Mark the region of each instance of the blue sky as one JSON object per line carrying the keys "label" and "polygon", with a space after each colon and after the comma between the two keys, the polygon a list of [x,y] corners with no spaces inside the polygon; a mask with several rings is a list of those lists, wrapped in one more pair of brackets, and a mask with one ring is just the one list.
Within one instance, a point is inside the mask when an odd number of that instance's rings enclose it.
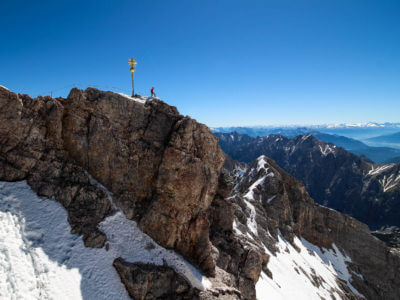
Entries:
{"label": "blue sky", "polygon": [[127,61],[130,56],[137,58],[136,91],[147,95],[151,86],[155,86],[157,94],[168,103],[177,106],[181,113],[189,115],[210,126],[239,125],[298,124],[382,121],[398,122],[400,113],[400,1],[340,0],[315,0],[238,1],[234,0],[130,1],[15,1],[3,1],[0,16],[0,84],[16,92],[27,93],[33,96],[50,94],[66,96],[71,85],[86,86],[117,87],[130,93],[130,75]]}

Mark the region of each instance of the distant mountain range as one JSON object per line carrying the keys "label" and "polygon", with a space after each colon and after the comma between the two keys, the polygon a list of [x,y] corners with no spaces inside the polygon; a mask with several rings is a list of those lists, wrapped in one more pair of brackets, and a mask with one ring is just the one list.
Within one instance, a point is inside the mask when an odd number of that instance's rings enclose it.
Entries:
{"label": "distant mountain range", "polygon": [[385,165],[379,165],[363,159],[335,145],[321,141],[311,135],[299,136],[290,139],[281,135],[272,135],[256,138],[236,133],[217,133],[220,145],[226,154],[239,161],[249,163],[261,155],[265,155],[275,160],[278,165],[305,185],[312,198],[317,202],[321,204],[348,214],[368,224],[373,229],[393,225],[400,226],[400,165],[393,164]]}
{"label": "distant mountain range", "polygon": [[392,134],[382,135],[367,139],[366,142],[375,145],[389,146],[390,147],[400,148],[400,131]]}
{"label": "distant mountain range", "polygon": [[[400,153],[400,149],[388,147],[376,147],[370,146],[356,139],[336,134],[331,134],[325,133],[305,127],[291,128],[270,128],[244,127],[231,127],[236,129],[239,131],[233,131],[240,134],[244,134],[252,137],[265,136],[272,134],[278,134],[290,138],[300,135],[304,135],[311,134],[318,139],[325,142],[332,143],[345,149],[348,151],[377,163],[399,163]],[[214,133],[221,132],[225,132],[226,129],[218,128],[214,128]]]}
{"label": "distant mountain range", "polygon": [[347,150],[348,151],[357,155],[362,156],[373,161],[377,163],[397,163],[400,155],[400,149],[398,149],[387,147],[375,147],[369,146],[362,142],[355,139],[349,138],[344,136],[334,135],[323,133],[315,132],[310,134],[320,140],[328,143],[332,143]]}
{"label": "distant mountain range", "polygon": [[281,134],[288,137],[293,137],[302,134],[306,134],[317,131],[323,133],[341,135],[363,141],[369,138],[396,133],[400,131],[400,123],[372,123],[342,124],[303,125],[270,126],[243,126],[221,127],[210,128],[215,132],[227,133],[236,131],[240,134],[246,134],[253,137],[262,136],[266,136],[270,134]]}

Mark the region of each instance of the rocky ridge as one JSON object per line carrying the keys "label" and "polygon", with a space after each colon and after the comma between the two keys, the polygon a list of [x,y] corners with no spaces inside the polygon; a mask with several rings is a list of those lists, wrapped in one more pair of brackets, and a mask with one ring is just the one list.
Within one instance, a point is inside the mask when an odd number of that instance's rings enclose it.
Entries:
{"label": "rocky ridge", "polygon": [[221,147],[229,156],[241,162],[250,163],[262,154],[271,158],[287,172],[302,182],[313,199],[321,204],[348,214],[365,223],[373,230],[385,226],[400,226],[400,165],[394,164],[380,165],[363,159],[341,148],[329,143],[322,142],[311,135],[299,136],[291,139],[278,135],[254,138],[240,135],[236,133],[226,134],[217,133]]}
{"label": "rocky ridge", "polygon": [[[116,209],[108,199],[112,192],[112,200],[126,217],[137,222],[138,226],[161,246],[175,250],[208,274],[211,285],[202,290],[195,288],[167,265],[162,266],[128,262],[121,258],[114,260],[114,266],[131,297],[138,299],[242,299],[268,298],[275,291],[285,292],[276,267],[282,255],[287,255],[297,267],[286,267],[290,274],[296,274],[295,282],[306,282],[307,287],[319,298],[331,294],[343,299],[357,299],[363,296],[369,299],[396,299],[400,297],[396,275],[399,269],[399,254],[372,236],[365,225],[340,213],[315,204],[302,184],[279,168],[272,160],[262,156],[250,167],[233,161],[221,171],[225,156],[219,147],[217,140],[207,127],[179,114],[176,109],[157,99],[135,98],[94,89],[81,90],[73,89],[67,99],[44,97],[33,99],[26,95],[18,95],[0,87],[0,180],[9,181],[26,180],[38,195],[56,199],[66,208],[73,233],[82,234],[86,247],[110,247],[98,225]],[[315,270],[308,262],[301,262],[305,256],[323,269]],[[328,266],[329,262],[340,263],[341,269],[335,270]],[[93,183],[92,177],[104,186],[106,190]],[[233,170],[230,175],[226,168]],[[274,290],[269,289],[275,283]]]}
{"label": "rocky ridge", "polygon": [[[252,165],[242,177],[231,196],[228,200],[234,208],[233,231],[244,240],[251,244],[261,259],[258,259],[258,272],[262,272],[273,279],[276,275],[269,267],[278,256],[287,251],[287,245],[292,245],[297,252],[302,244],[307,246],[308,250],[320,255],[322,259],[335,265],[335,261],[323,255],[334,249],[335,256],[343,255],[349,277],[342,276],[343,270],[337,272],[337,285],[331,283],[319,273],[313,274],[312,268],[308,273],[305,268],[300,269],[315,286],[323,286],[338,298],[349,299],[395,299],[400,296],[399,283],[396,273],[400,270],[400,254],[398,250],[386,247],[384,243],[373,236],[366,225],[350,217],[328,208],[316,204],[307,193],[305,187],[298,181],[278,167],[276,163],[265,156],[261,156]],[[286,246],[280,248],[279,243],[286,240]],[[314,249],[323,249],[322,254]],[[228,238],[220,239],[221,244]],[[292,272],[297,272],[296,267]]]}
{"label": "rocky ridge", "polygon": [[67,209],[73,232],[82,234],[86,245],[93,247],[103,247],[105,240],[104,234],[96,227],[112,209],[104,192],[92,185],[87,174],[92,176],[112,192],[114,200],[127,217],[137,221],[141,229],[164,247],[174,249],[201,267],[204,271],[213,273],[215,265],[211,255],[211,245],[208,238],[208,225],[206,211],[216,192],[220,168],[224,160],[224,156],[215,139],[207,127],[179,114],[176,109],[157,99],[146,101],[90,88],[84,91],[73,88],[67,99],[44,97],[33,99],[26,95],[18,95],[0,87],[0,180],[10,181],[27,180],[30,186],[40,195],[56,199]]}

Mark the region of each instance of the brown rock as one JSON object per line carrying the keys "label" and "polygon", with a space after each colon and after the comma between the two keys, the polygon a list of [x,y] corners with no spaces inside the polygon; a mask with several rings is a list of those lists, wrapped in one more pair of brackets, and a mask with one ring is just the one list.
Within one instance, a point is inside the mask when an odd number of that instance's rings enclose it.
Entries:
{"label": "brown rock", "polygon": [[48,97],[33,99],[25,95],[18,95],[0,87],[0,180],[26,180],[38,194],[48,197],[54,197],[67,209],[73,233],[82,233],[86,245],[99,247],[104,244],[105,236],[97,230],[97,225],[110,212],[111,207],[104,192],[90,184],[86,171],[112,192],[114,200],[128,218],[138,221],[141,229],[152,237],[162,246],[175,249],[207,272],[213,273],[215,265],[212,257],[208,231],[209,225],[206,213],[217,191],[220,169],[225,158],[215,137],[207,127],[179,114],[176,108],[156,99],[139,102],[112,92],[104,92],[90,88],[84,91],[73,89],[67,99],[53,99]]}
{"label": "brown rock", "polygon": [[154,299],[191,299],[198,298],[198,290],[196,290],[189,285],[184,278],[179,275],[172,269],[166,266],[157,266],[149,264],[135,263],[129,263],[118,257],[113,264],[117,271],[130,296],[135,300]]}

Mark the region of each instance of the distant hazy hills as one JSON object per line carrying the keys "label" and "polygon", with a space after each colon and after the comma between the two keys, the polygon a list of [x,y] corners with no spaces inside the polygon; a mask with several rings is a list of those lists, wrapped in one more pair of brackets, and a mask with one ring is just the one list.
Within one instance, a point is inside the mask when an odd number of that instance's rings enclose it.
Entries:
{"label": "distant hazy hills", "polygon": [[377,163],[389,163],[396,162],[395,160],[399,158],[400,154],[400,149],[396,149],[388,147],[375,147],[369,146],[360,141],[342,136],[326,134],[324,133],[310,133],[318,139],[325,142],[332,143],[345,149],[357,155],[364,156],[369,159]]}
{"label": "distant hazy hills", "polygon": [[388,146],[398,148],[400,148],[400,132],[399,132],[391,134],[383,135],[382,135],[370,138],[367,139],[366,142],[376,145]]}
{"label": "distant hazy hills", "polygon": [[253,137],[262,136],[266,136],[270,134],[280,134],[287,137],[293,137],[306,134],[313,132],[319,132],[334,135],[339,135],[363,141],[368,140],[366,139],[384,135],[388,135],[400,132],[400,123],[360,123],[358,124],[327,124],[303,126],[296,125],[276,126],[271,125],[269,126],[243,126],[221,127],[210,128],[215,132],[227,133],[232,132],[236,132],[240,134],[246,134]]}
{"label": "distant hazy hills", "polygon": [[[375,147],[362,142],[354,138],[348,137],[334,133],[335,132],[346,132],[352,135],[357,135],[358,131],[360,136],[366,136],[380,132],[396,130],[400,130],[400,128],[396,127],[374,127],[371,124],[371,127],[319,127],[318,129],[331,132],[331,133],[322,132],[313,127],[231,127],[215,128],[212,130],[216,133],[222,133],[237,132],[238,134],[247,135],[252,137],[263,136],[267,136],[271,134],[279,134],[289,138],[292,138],[299,135],[311,134],[318,139],[325,142],[332,143],[345,149],[357,155],[362,156],[377,163],[400,163],[400,149],[384,146]],[[370,144],[376,144],[383,145],[383,142],[379,142],[374,140],[375,139],[387,141],[397,141],[400,148],[400,133],[394,133],[396,134],[384,135],[373,138],[366,139]]]}

